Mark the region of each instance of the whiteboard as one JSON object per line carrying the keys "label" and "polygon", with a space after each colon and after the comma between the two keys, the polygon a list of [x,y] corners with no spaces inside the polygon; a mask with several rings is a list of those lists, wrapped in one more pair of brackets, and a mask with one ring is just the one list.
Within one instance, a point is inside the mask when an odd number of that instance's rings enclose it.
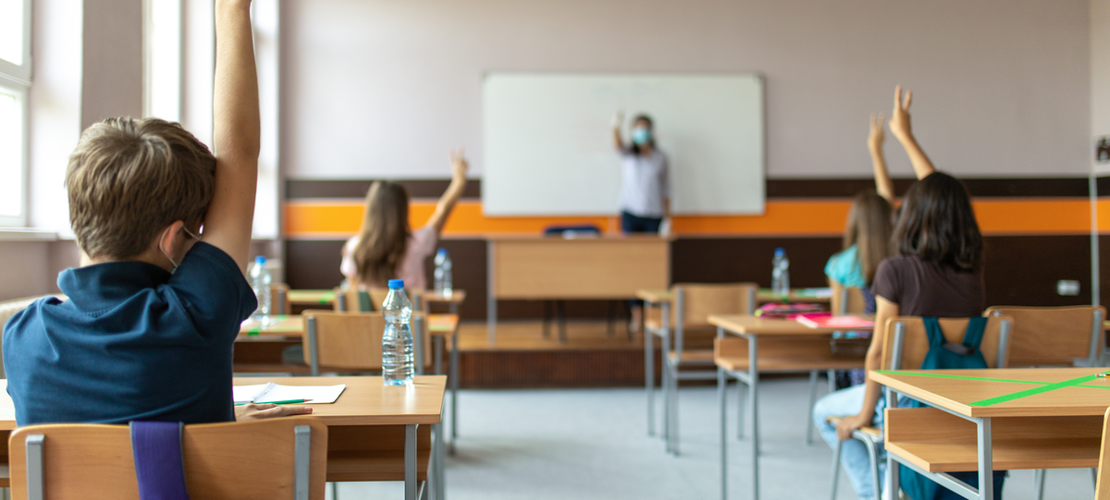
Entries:
{"label": "whiteboard", "polygon": [[755,74],[573,74],[489,73],[483,82],[483,137],[484,155],[482,196],[484,213],[491,216],[561,215],[610,215],[619,213],[620,159],[611,141],[611,119],[617,110],[625,111],[624,138],[628,142],[632,117],[643,112],[653,117],[657,147],[668,155],[672,187],[672,207],[675,214],[762,214],[764,209],[765,136],[764,127],[763,78]]}

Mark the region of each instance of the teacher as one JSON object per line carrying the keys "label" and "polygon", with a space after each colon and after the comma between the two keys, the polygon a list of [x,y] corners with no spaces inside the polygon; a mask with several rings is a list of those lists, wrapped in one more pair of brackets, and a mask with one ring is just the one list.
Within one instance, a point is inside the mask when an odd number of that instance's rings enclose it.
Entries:
{"label": "teacher", "polygon": [[[630,144],[625,145],[621,133],[621,127],[623,123],[623,112],[617,112],[613,119],[612,130],[614,145],[621,157],[622,165],[622,184],[620,192],[621,224],[622,233],[660,233],[665,219],[670,218],[670,200],[671,192],[667,156],[656,147],[653,132],[653,123],[650,117],[644,114],[637,115],[634,119]],[[669,233],[669,228],[664,227],[662,233]]]}

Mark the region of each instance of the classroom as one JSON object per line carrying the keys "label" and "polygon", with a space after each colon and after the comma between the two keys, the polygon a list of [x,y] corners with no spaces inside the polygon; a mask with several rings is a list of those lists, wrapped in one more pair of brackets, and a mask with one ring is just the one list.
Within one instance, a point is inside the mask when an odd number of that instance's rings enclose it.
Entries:
{"label": "classroom", "polygon": [[0,500],[134,499],[643,499],[1110,500],[1110,341],[1107,334],[1110,287],[1110,170],[1110,0],[561,0],[0,0],[0,439]]}

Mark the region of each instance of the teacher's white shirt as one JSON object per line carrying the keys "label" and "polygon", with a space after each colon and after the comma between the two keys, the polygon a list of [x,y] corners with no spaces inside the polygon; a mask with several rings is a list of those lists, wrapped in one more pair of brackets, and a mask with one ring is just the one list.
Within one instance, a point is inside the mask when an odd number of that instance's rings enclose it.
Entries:
{"label": "teacher's white shirt", "polygon": [[636,155],[629,149],[621,150],[622,172],[622,185],[620,193],[620,209],[640,217],[659,218],[663,216],[663,200],[671,196],[667,156],[656,148],[648,156]]}

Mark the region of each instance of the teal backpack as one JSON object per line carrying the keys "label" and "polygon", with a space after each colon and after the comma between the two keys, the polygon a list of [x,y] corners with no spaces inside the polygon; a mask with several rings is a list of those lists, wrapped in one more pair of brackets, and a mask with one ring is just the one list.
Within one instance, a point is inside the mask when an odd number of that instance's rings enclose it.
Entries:
{"label": "teal backpack", "polygon": [[[980,348],[988,318],[976,317],[970,319],[961,344],[947,342],[936,317],[924,317],[923,320],[928,338],[929,348],[921,367],[922,370],[944,369],[986,369],[988,366]],[[962,497],[930,480],[907,467],[899,467],[899,480],[902,491],[913,500],[962,500]],[[962,481],[973,487],[978,487],[978,471],[949,473],[953,477]],[[995,471],[993,476],[994,488],[994,500],[1001,500],[1003,483],[1006,476],[1006,471]],[[925,407],[926,405],[914,400],[909,407]]]}

